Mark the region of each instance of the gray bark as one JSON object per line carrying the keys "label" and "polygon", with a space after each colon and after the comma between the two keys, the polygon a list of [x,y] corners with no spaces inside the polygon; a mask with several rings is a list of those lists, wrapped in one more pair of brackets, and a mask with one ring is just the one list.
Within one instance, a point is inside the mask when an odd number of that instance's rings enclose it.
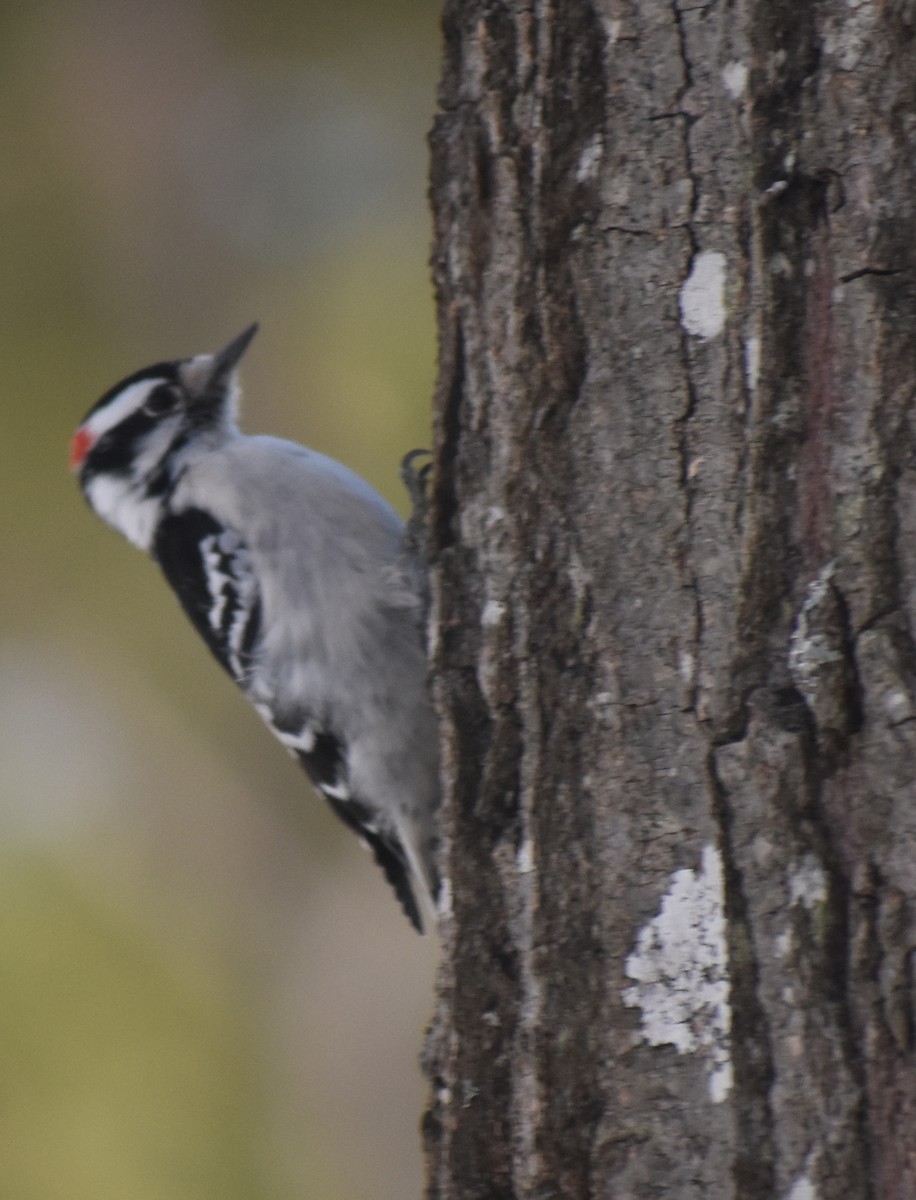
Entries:
{"label": "gray bark", "polygon": [[440,347],[431,624],[435,696],[443,727],[445,871],[451,885],[437,1011],[425,1057],[432,1087],[426,1130],[432,1200],[616,1197],[890,1200],[916,1197],[913,949],[916,945],[916,485],[913,402],[916,385],[916,11],[910,2],[744,0],[724,3],[447,0],[441,110],[431,140]]}

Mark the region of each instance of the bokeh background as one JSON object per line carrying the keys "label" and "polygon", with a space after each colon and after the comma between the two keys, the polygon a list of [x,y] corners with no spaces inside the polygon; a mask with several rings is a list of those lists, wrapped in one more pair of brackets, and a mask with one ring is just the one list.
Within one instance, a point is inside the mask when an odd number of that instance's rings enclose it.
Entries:
{"label": "bokeh background", "polygon": [[292,437],[345,460],[405,511],[396,465],[406,448],[428,444],[434,343],[427,261],[426,147],[439,61],[438,10],[433,0],[258,0],[6,0],[0,7],[0,879],[0,1196],[11,1200],[406,1199],[422,1192],[418,1121],[426,1092],[416,1061],[430,1007],[436,945],[413,934],[374,864],[332,816],[200,645],[152,564],[91,516],[66,468],[68,436],[98,395],[124,375],[153,361],[216,350],[254,318],[262,327],[244,362],[245,428]]}

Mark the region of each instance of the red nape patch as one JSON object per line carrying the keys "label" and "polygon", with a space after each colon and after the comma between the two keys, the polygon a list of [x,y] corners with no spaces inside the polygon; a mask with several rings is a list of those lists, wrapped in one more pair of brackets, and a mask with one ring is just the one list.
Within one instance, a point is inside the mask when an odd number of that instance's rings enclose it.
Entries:
{"label": "red nape patch", "polygon": [[92,445],[94,440],[89,432],[84,428],[79,428],[72,437],[70,445],[70,466],[71,470],[79,469]]}

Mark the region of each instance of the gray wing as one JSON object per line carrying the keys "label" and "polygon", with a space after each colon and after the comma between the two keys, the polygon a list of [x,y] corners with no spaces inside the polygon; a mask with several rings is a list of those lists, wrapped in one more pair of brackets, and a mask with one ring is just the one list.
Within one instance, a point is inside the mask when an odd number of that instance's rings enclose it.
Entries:
{"label": "gray wing", "polygon": [[[167,516],[158,527],[153,554],[191,621],[223,668],[243,687],[247,681],[248,669],[261,634],[261,601],[248,547],[235,532],[223,526],[202,509],[192,508]],[[412,924],[422,933],[423,929],[419,908],[411,883],[411,873],[402,845],[375,822],[371,806],[351,794],[345,745],[337,735],[304,715],[295,719],[281,718],[268,705],[257,703],[256,707],[278,739],[294,754],[335,813],[369,847]]]}

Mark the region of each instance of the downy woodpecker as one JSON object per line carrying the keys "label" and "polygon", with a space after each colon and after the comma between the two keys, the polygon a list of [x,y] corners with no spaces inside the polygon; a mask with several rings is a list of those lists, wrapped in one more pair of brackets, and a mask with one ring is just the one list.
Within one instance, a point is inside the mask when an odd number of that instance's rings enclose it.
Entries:
{"label": "downy woodpecker", "polygon": [[421,931],[437,892],[435,818],[438,795],[436,733],[427,693],[417,569],[404,542],[404,526],[397,514],[367,483],[340,463],[295,443],[271,437],[243,435],[236,426],[237,366],[258,327],[253,324],[218,353],[151,365],[131,375],[101,396],[72,437],[71,464],[90,507],[105,521],[157,561],[196,630],[276,736],[299,761],[333,810],[371,849],[412,923]]}

